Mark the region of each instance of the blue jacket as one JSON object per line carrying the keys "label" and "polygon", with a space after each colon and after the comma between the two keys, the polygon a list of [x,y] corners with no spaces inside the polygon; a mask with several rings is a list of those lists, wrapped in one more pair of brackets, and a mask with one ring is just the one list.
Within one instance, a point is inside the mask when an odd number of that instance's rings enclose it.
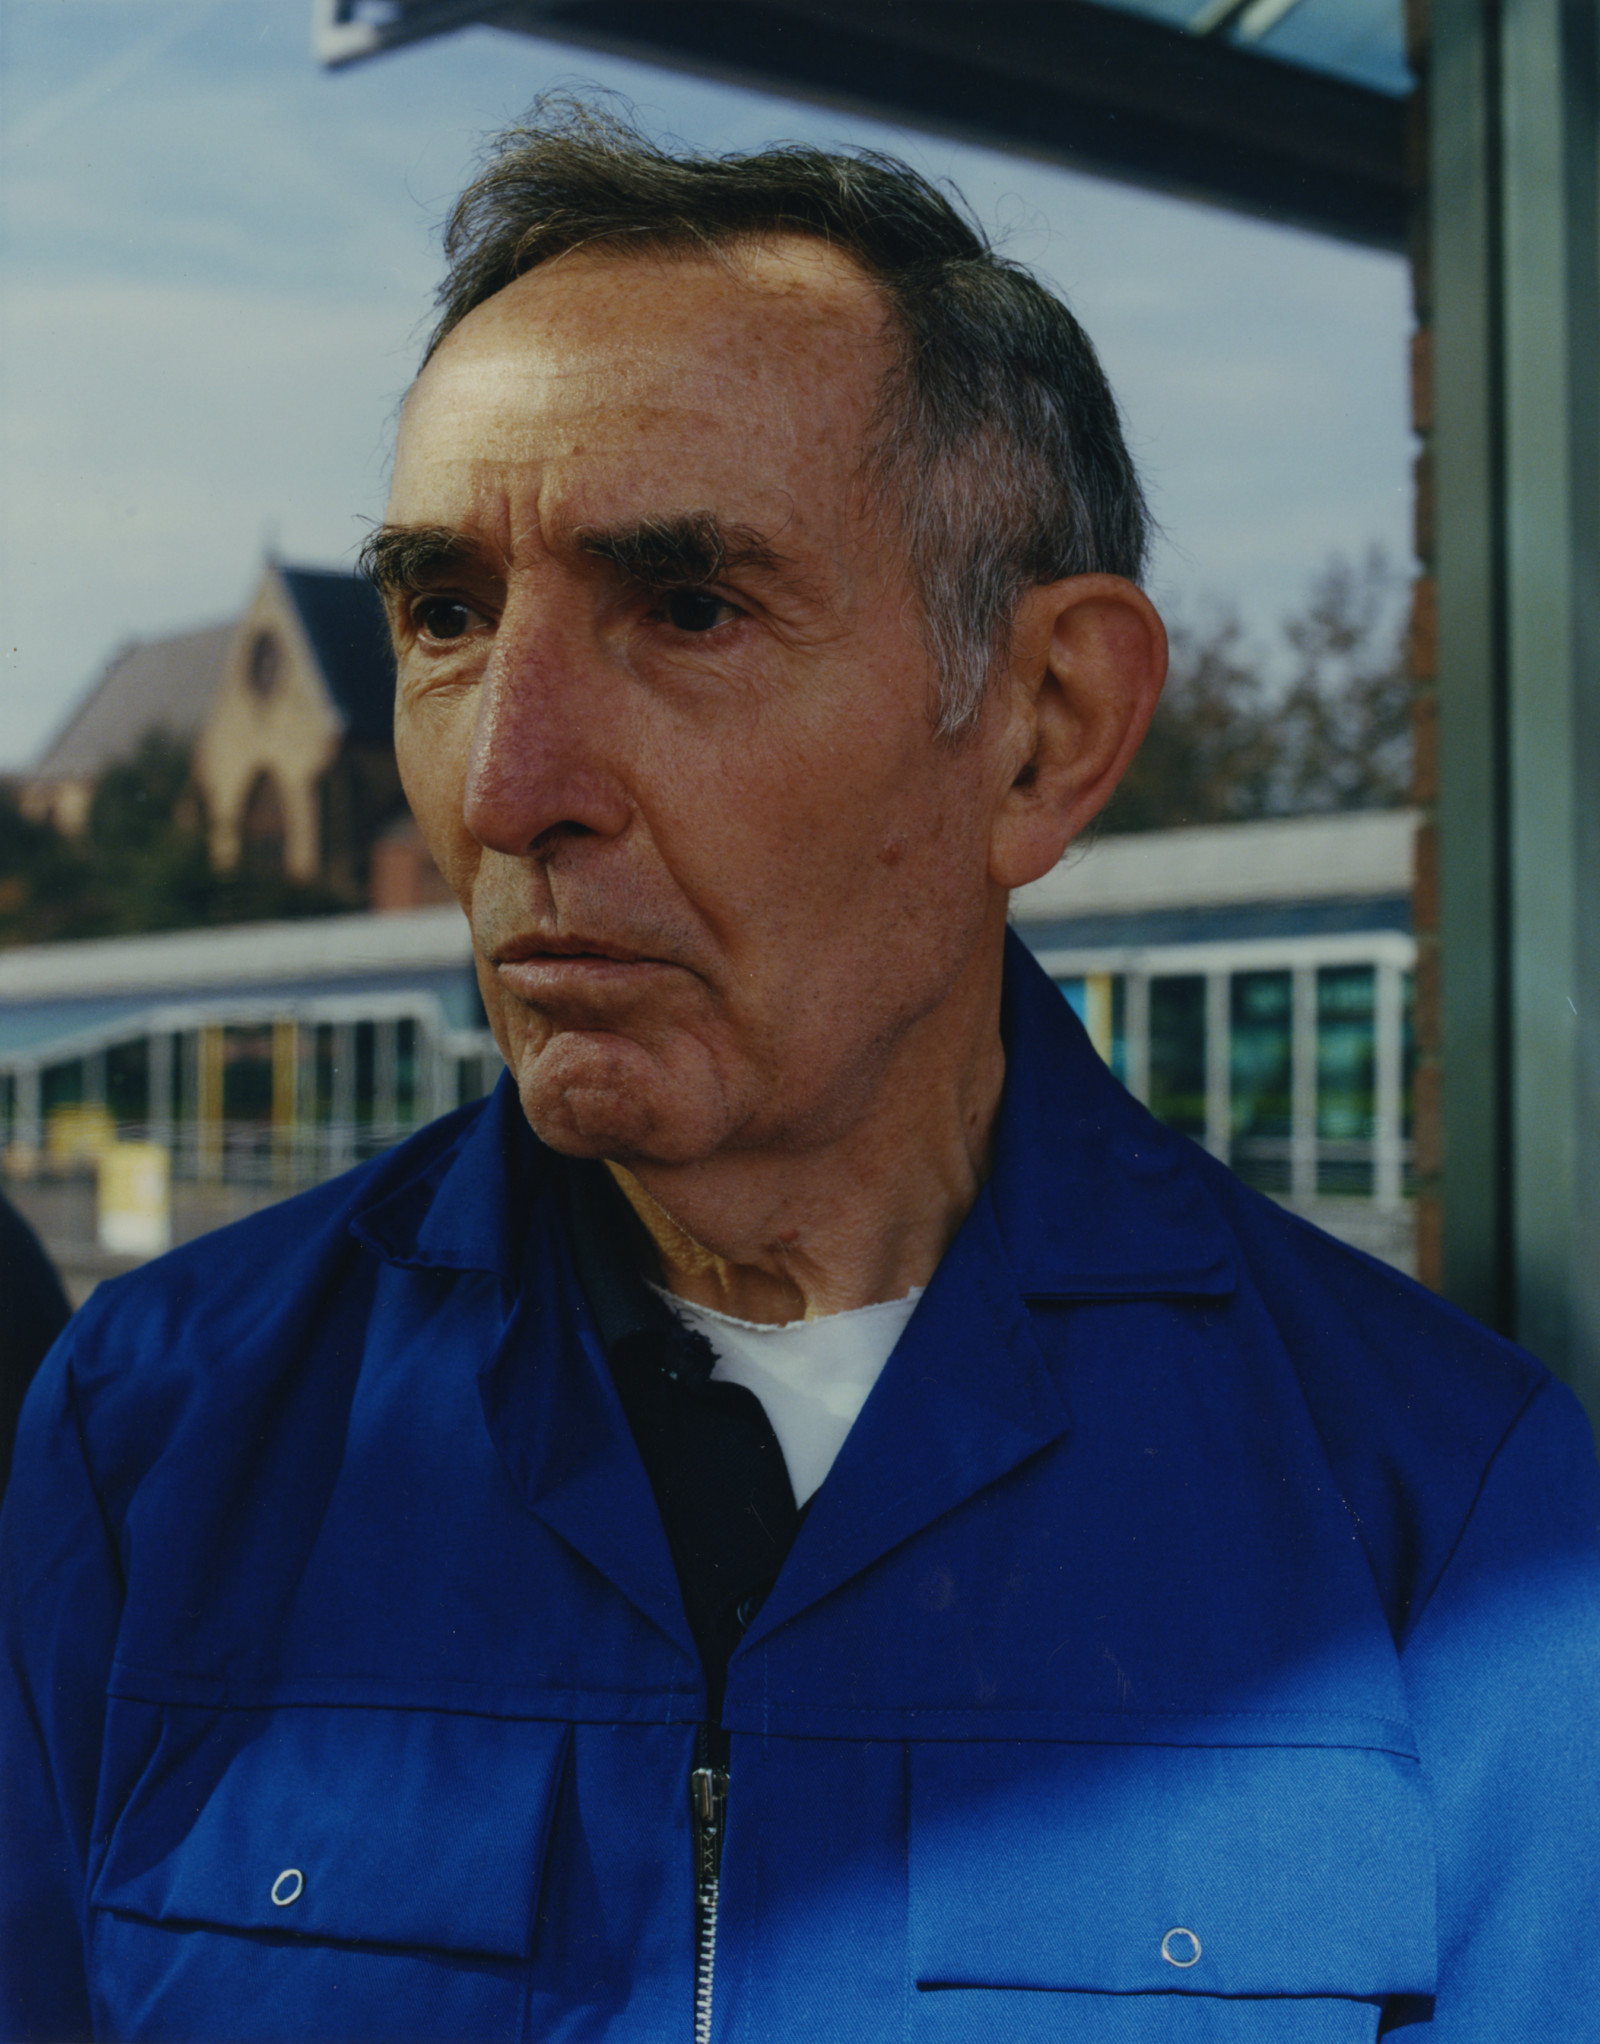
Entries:
{"label": "blue jacket", "polygon": [[[728,1675],[732,1759],[712,2028],[718,2040],[1348,2041],[1412,2022],[1420,2044],[1558,2044],[1600,2030],[1597,1465],[1572,1397],[1533,1362],[1403,1279],[1285,1215],[1148,1117],[1104,1071],[1058,994],[1013,946],[998,1162],[848,1440]],[[5,2038],[688,2040],[695,1989],[689,1778],[704,1690],[659,1520],[568,1255],[548,1165],[506,1086],[374,1164],[102,1288],[68,1328],[30,1397],[4,1522]]]}

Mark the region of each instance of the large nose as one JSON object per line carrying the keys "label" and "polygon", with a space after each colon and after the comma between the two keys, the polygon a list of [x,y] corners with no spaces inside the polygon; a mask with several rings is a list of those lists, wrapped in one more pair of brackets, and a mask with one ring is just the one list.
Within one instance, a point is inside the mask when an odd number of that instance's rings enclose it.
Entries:
{"label": "large nose", "polygon": [[551,602],[513,601],[502,616],[491,655],[478,686],[476,716],[464,798],[464,824],[483,847],[515,856],[547,854],[568,838],[621,835],[633,813],[620,766],[629,716],[625,680],[608,662],[588,620]]}

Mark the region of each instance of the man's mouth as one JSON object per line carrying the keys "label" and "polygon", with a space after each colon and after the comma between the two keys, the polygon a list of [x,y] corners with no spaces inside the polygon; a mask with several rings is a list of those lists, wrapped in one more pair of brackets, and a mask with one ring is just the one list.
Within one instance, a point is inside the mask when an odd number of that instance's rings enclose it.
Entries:
{"label": "man's mouth", "polygon": [[611,940],[588,936],[527,934],[502,943],[490,955],[497,977],[516,997],[537,1007],[565,999],[620,992],[672,969],[672,962]]}
{"label": "man's mouth", "polygon": [[548,961],[589,960],[627,965],[664,963],[631,947],[606,940],[578,935],[528,934],[506,941],[491,953],[491,962],[496,968]]}

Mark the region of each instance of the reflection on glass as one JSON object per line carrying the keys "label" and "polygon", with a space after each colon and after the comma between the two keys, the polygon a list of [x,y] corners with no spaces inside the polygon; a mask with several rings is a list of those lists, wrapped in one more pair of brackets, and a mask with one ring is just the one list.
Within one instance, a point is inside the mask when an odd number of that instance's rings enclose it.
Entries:
{"label": "reflection on glass", "polygon": [[145,1120],[149,1111],[149,1073],[150,1051],[149,1040],[142,1037],[109,1046],[106,1053],[106,1103],[113,1120],[122,1125],[139,1124]]}
{"label": "reflection on glass", "polygon": [[1149,989],[1149,1038],[1150,1108],[1161,1120],[1187,1134],[1203,1138],[1206,1125],[1206,1070],[1205,979],[1200,975],[1152,978]]}
{"label": "reflection on glass", "polygon": [[224,1120],[231,1123],[269,1123],[272,1115],[273,1078],[272,1033],[270,1026],[228,1026],[223,1031],[221,1111]]}
{"label": "reflection on glass", "polygon": [[1054,983],[1084,1027],[1096,1051],[1120,1080],[1125,1077],[1126,1057],[1125,1034],[1125,983],[1122,975],[1100,974],[1057,977]]}
{"label": "reflection on glass", "polygon": [[418,1060],[417,1032],[414,1020],[403,1017],[396,1026],[395,1110],[401,1123],[413,1123],[418,1117],[418,1096],[417,1092]]}
{"label": "reflection on glass", "polygon": [[1282,1192],[1289,1190],[1292,1111],[1292,980],[1288,971],[1233,974],[1230,995],[1231,1164],[1241,1177],[1265,1191]]}
{"label": "reflection on glass", "polygon": [[371,1021],[360,1021],[354,1027],[355,1068],[354,1113],[358,1123],[369,1124],[374,1118],[376,1049],[376,1027]]}
{"label": "reflection on glass", "polygon": [[1371,1194],[1373,1179],[1372,1146],[1375,1121],[1375,970],[1369,965],[1320,968],[1317,974],[1317,1080],[1318,1192],[1334,1194]]}
{"label": "reflection on glass", "polygon": [[1121,974],[1107,976],[1109,995],[1109,1053],[1107,1061],[1113,1074],[1119,1081],[1126,1083],[1127,1073],[1126,1008],[1126,978]]}
{"label": "reflection on glass", "polygon": [[1415,974],[1407,971],[1402,978],[1402,1063],[1401,1134],[1408,1145],[1413,1137],[1414,1092],[1417,1055],[1415,1021]]}

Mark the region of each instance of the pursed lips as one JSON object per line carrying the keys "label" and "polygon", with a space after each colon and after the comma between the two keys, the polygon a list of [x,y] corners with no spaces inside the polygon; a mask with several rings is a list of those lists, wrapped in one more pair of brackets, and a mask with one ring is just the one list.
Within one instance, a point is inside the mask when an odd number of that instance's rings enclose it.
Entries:
{"label": "pursed lips", "polygon": [[654,974],[676,969],[673,962],[611,941],[583,936],[527,934],[496,947],[490,958],[498,977],[519,997],[538,1006],[541,998],[633,987]]}

